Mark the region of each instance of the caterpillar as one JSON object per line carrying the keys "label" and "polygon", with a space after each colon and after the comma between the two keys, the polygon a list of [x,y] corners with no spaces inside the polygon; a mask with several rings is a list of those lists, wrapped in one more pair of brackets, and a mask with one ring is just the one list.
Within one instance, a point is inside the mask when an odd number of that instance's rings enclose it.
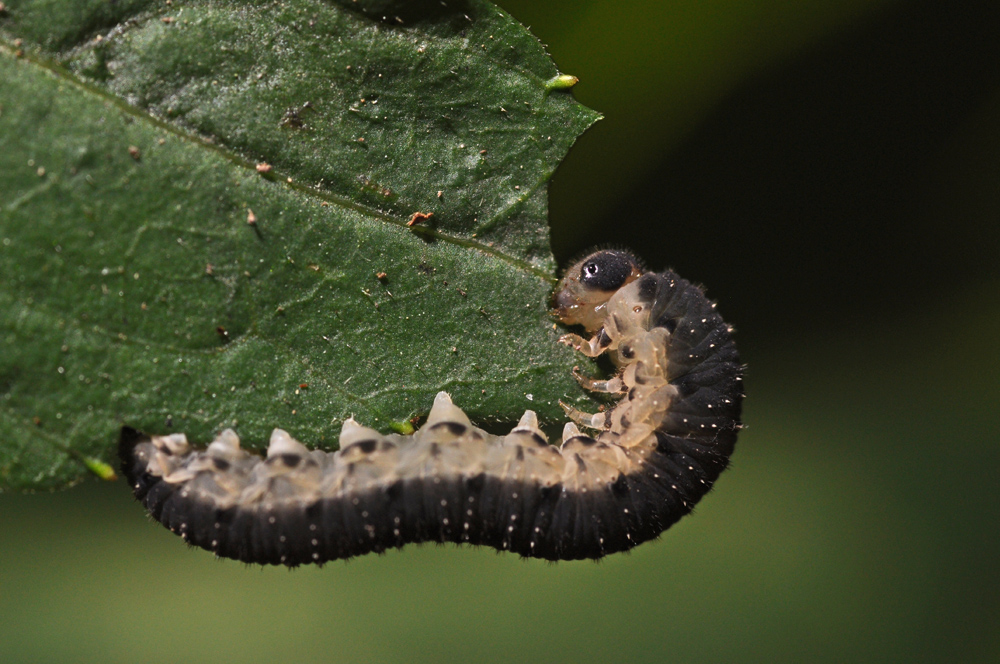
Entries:
{"label": "caterpillar", "polygon": [[444,391],[437,395],[424,425],[412,435],[383,435],[350,419],[344,423],[336,453],[308,449],[280,428],[273,431],[265,459],[243,450],[234,431],[225,429],[203,450],[192,449],[184,434],[148,435],[126,426],[121,431],[119,453],[123,475],[151,516],[189,543],[225,557],[252,563],[294,566],[346,558],[420,542],[468,543],[550,560],[596,559],[655,538],[692,509],[726,467],[740,429],[743,370],[729,328],[699,287],[670,272],[647,272],[635,256],[620,250],[598,250],[567,270],[551,302],[556,316],[565,324],[582,326],[592,336],[564,335],[560,340],[591,358],[607,353],[619,371],[609,380],[594,380],[573,372],[584,389],[621,397],[610,410],[589,414],[561,403],[568,416],[559,447],[549,444],[534,412],[528,410],[509,434],[497,437],[475,427]]}

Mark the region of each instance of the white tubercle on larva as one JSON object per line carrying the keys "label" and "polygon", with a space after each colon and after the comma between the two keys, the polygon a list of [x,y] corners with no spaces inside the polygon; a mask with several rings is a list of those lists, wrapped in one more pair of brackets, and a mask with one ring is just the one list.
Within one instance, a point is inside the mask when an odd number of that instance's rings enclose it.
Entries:
{"label": "white tubercle on larva", "polygon": [[306,447],[296,440],[291,437],[286,431],[276,428],[271,435],[267,452],[267,458],[284,454],[306,455],[310,452]]}
{"label": "white tubercle on larva", "polygon": [[209,455],[227,458],[237,455],[240,451],[240,440],[237,434],[231,429],[225,429],[209,445],[207,451]]}
{"label": "white tubercle on larva", "polygon": [[181,433],[176,433],[165,436],[158,437],[165,449],[169,454],[177,456],[188,453],[191,449],[185,434]]}
{"label": "white tubercle on larva", "polygon": [[462,424],[468,427],[473,426],[468,417],[461,409],[454,405],[448,393],[442,391],[437,393],[427,419],[426,427],[431,427],[441,422],[448,422]]}
{"label": "white tubercle on larva", "polygon": [[582,433],[578,427],[572,422],[568,422],[563,426],[562,439],[563,444],[574,438],[582,436]]}
{"label": "white tubercle on larva", "polygon": [[536,434],[540,436],[543,440],[547,442],[548,438],[540,428],[537,416],[535,412],[530,410],[526,410],[520,419],[517,425],[512,429],[511,434],[521,433]]}
{"label": "white tubercle on larva", "polygon": [[340,450],[342,451],[354,443],[366,440],[377,440],[383,436],[373,429],[363,426],[351,417],[344,422],[339,439]]}

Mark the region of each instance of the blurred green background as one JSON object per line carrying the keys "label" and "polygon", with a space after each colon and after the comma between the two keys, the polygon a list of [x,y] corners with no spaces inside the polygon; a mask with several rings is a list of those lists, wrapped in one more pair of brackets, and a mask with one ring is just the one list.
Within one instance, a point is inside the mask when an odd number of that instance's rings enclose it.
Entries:
{"label": "blurred green background", "polygon": [[184,548],[168,531],[148,521],[123,484],[91,482],[62,494],[0,497],[0,662],[264,661],[315,662],[461,661],[628,662],[1000,662],[1000,349],[1000,6],[994,2],[704,0],[700,2],[509,0],[500,4],[539,35],[562,70],[580,77],[576,97],[608,117],[580,141],[551,187],[554,248],[562,262],[596,243],[621,244],[639,250],[653,267],[669,266],[704,284],[734,325],[748,368],[746,422],[732,467],[696,512],[651,544],[596,564],[523,561],[486,550],[423,546],[312,570],[253,569]]}

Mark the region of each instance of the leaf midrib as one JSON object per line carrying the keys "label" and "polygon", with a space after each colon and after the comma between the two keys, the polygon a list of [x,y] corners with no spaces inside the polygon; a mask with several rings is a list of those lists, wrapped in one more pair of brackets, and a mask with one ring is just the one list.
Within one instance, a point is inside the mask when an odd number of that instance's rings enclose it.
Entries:
{"label": "leaf midrib", "polygon": [[[331,193],[298,182],[291,176],[276,169],[264,174],[257,173],[255,163],[239,154],[216,143],[203,136],[187,132],[169,122],[129,104],[124,100],[95,85],[77,77],[57,61],[34,52],[24,51],[5,38],[0,37],[0,54],[14,60],[34,66],[57,79],[101,100],[133,118],[148,125],[169,133],[181,140],[217,154],[235,166],[305,197],[339,207],[379,221],[397,226],[417,235],[469,249],[477,250],[507,263],[550,284],[556,283],[556,278],[548,272],[496,248],[475,240],[452,235],[433,228],[417,225],[407,226],[408,219],[391,215]],[[548,180],[541,179],[539,185]]]}

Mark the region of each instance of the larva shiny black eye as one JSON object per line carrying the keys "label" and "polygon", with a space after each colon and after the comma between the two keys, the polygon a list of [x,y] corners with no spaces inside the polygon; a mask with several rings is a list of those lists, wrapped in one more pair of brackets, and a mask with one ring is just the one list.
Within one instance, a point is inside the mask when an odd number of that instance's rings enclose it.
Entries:
{"label": "larva shiny black eye", "polygon": [[601,251],[590,256],[581,264],[581,271],[580,282],[589,288],[604,291],[613,291],[622,287],[637,270],[636,261],[628,253],[616,251]]}

